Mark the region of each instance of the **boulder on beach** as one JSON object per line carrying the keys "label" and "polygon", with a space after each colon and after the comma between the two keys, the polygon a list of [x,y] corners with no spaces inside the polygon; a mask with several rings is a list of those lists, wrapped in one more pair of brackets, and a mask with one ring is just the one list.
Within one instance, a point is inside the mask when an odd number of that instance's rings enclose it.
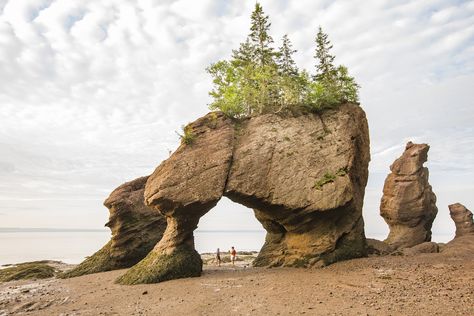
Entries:
{"label": "boulder on beach", "polygon": [[222,196],[253,209],[256,217],[267,231],[265,243],[254,263],[257,266],[286,266],[299,267],[322,266],[341,260],[366,256],[366,245],[362,212],[362,206],[368,173],[369,151],[369,137],[366,117],[364,112],[358,105],[346,104],[337,108],[319,113],[301,113],[267,114],[240,120],[229,119],[219,112],[211,113],[186,126],[188,137],[170,158],[163,162],[150,177],[145,188],[145,203],[167,217],[167,227],[163,237],[147,257],[125,273],[117,282],[124,284],[152,283],[166,280],[201,275],[202,262],[194,247],[194,232],[200,218],[215,206]]}
{"label": "boulder on beach", "polygon": [[451,217],[455,223],[456,227],[456,231],[455,238],[448,243],[443,247],[442,252],[444,255],[453,256],[465,256],[474,253],[474,227],[473,216],[472,212],[463,205],[459,203],[456,203],[448,206],[449,208]]}
{"label": "boulder on beach", "polygon": [[166,218],[154,209],[145,206],[143,194],[146,182],[149,177],[142,177],[132,181],[124,183],[113,191],[108,198],[104,201],[104,205],[109,209],[109,220],[106,226],[110,228],[112,232],[111,240],[102,248],[73,269],[62,274],[61,277],[65,278],[106,271],[131,267],[144,258],[161,238],[166,227]]}
{"label": "boulder on beach", "polygon": [[448,206],[449,207],[450,215],[453,220],[455,224],[456,228],[455,238],[461,237],[461,236],[474,234],[474,225],[473,216],[472,212],[463,205],[459,203],[455,203]]}
{"label": "boulder on beach", "polygon": [[388,244],[386,242],[374,239],[367,238],[366,240],[367,244],[367,253],[370,255],[387,255],[393,252],[394,249]]}
{"label": "boulder on beach", "polygon": [[414,246],[421,243],[431,241],[431,227],[438,211],[436,205],[436,197],[428,180],[429,173],[427,168],[423,167],[423,163],[427,161],[427,154],[430,147],[426,144],[416,144],[408,142],[404,152],[400,158],[396,159],[394,163],[390,166],[391,172],[385,180],[380,208],[380,213],[389,226],[390,232],[385,242],[389,244],[396,249]]}

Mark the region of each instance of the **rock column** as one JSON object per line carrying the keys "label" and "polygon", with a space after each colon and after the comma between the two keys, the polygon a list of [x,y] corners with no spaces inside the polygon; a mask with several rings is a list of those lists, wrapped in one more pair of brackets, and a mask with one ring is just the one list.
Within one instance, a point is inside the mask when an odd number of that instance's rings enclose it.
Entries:
{"label": "rock column", "polygon": [[454,203],[456,204],[449,205],[449,208],[451,217],[455,223],[456,227],[456,231],[455,238],[461,237],[462,236],[474,234],[474,227],[473,216],[472,212],[463,205],[459,203]]}
{"label": "rock column", "polygon": [[380,213],[389,226],[390,230],[388,237],[385,241],[395,249],[402,248],[411,247],[424,242],[431,241],[431,230],[432,224],[438,211],[436,205],[436,197],[428,180],[429,173],[427,168],[423,167],[423,163],[427,161],[427,154],[430,147],[426,144],[415,144],[408,141],[404,153],[390,166],[391,172],[385,180],[380,208]]}

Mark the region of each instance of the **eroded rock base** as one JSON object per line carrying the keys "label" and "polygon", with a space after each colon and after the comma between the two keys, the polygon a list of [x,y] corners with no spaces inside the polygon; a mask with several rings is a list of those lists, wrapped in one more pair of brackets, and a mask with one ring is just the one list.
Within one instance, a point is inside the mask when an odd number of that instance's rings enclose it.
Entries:
{"label": "eroded rock base", "polygon": [[187,245],[184,245],[175,249],[168,254],[157,251],[151,251],[144,259],[127,271],[127,273],[117,279],[117,283],[126,285],[155,283],[175,279],[201,276],[202,270],[202,259],[195,249]]}

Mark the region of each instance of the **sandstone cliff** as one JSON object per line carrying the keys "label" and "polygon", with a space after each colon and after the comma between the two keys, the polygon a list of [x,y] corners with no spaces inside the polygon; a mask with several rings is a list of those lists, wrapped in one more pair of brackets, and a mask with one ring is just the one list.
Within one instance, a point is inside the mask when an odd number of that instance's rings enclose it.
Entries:
{"label": "sandstone cliff", "polygon": [[194,247],[193,232],[202,216],[215,206],[222,196],[226,196],[236,202],[254,209],[255,215],[267,231],[266,241],[255,263],[258,266],[323,266],[336,261],[367,255],[362,215],[362,204],[368,175],[369,149],[369,138],[366,117],[362,109],[356,105],[346,104],[335,110],[330,110],[320,114],[288,114],[282,115],[268,114],[239,121],[232,120],[219,113],[211,113],[190,124],[189,130],[195,135],[193,144],[182,144],[175,153],[158,167],[148,180],[145,189],[145,203],[167,217],[167,227],[163,237],[150,254],[119,279],[119,283],[129,284],[158,282],[182,277],[199,276],[202,270],[202,262]]}
{"label": "sandstone cliff", "polygon": [[123,184],[113,191],[103,204],[109,209],[109,221],[106,225],[111,229],[112,233],[111,240],[101,249],[89,257],[74,269],[63,274],[62,277],[73,277],[93,273],[130,267],[144,258],[161,238],[166,227],[166,220],[160,213],[148,207],[144,203],[143,191],[148,177],[142,177]]}
{"label": "sandstone cliff", "polygon": [[431,241],[431,229],[433,221],[437,213],[436,198],[428,181],[428,169],[422,165],[427,161],[427,154],[430,147],[426,144],[414,144],[409,141],[402,156],[396,160],[390,167],[391,171],[385,181],[380,209],[380,213],[390,227],[390,232],[388,238],[384,241],[396,249],[399,248],[411,247],[424,242]]}

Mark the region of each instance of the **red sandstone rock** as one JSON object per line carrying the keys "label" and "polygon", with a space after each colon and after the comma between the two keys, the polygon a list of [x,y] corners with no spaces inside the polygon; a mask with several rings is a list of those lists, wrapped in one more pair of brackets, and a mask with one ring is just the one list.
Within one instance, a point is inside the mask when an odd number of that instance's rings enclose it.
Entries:
{"label": "red sandstone rock", "polygon": [[426,144],[414,144],[409,141],[402,156],[395,161],[390,168],[391,172],[386,179],[383,190],[383,195],[380,208],[380,213],[390,227],[390,232],[388,237],[385,241],[396,249],[399,248],[411,247],[424,242],[431,241],[431,227],[438,210],[436,206],[436,197],[431,187],[428,182],[428,169],[422,165],[427,159],[427,154],[430,147]]}
{"label": "red sandstone rock", "polygon": [[126,284],[151,283],[182,277],[199,276],[203,263],[194,248],[193,232],[200,218],[214,206],[223,195],[254,210],[257,218],[267,230],[266,241],[255,264],[259,266],[322,266],[337,261],[366,255],[366,245],[362,215],[362,206],[368,173],[368,163],[370,159],[368,129],[365,114],[359,106],[347,104],[320,114],[308,113],[278,115],[268,114],[239,121],[230,120],[220,113],[211,113],[191,123],[187,130],[194,135],[194,142],[181,145],[176,152],[156,169],[147,182],[144,194],[146,204],[166,216],[168,224],[164,236],[149,255],[120,278],[118,282]]}

